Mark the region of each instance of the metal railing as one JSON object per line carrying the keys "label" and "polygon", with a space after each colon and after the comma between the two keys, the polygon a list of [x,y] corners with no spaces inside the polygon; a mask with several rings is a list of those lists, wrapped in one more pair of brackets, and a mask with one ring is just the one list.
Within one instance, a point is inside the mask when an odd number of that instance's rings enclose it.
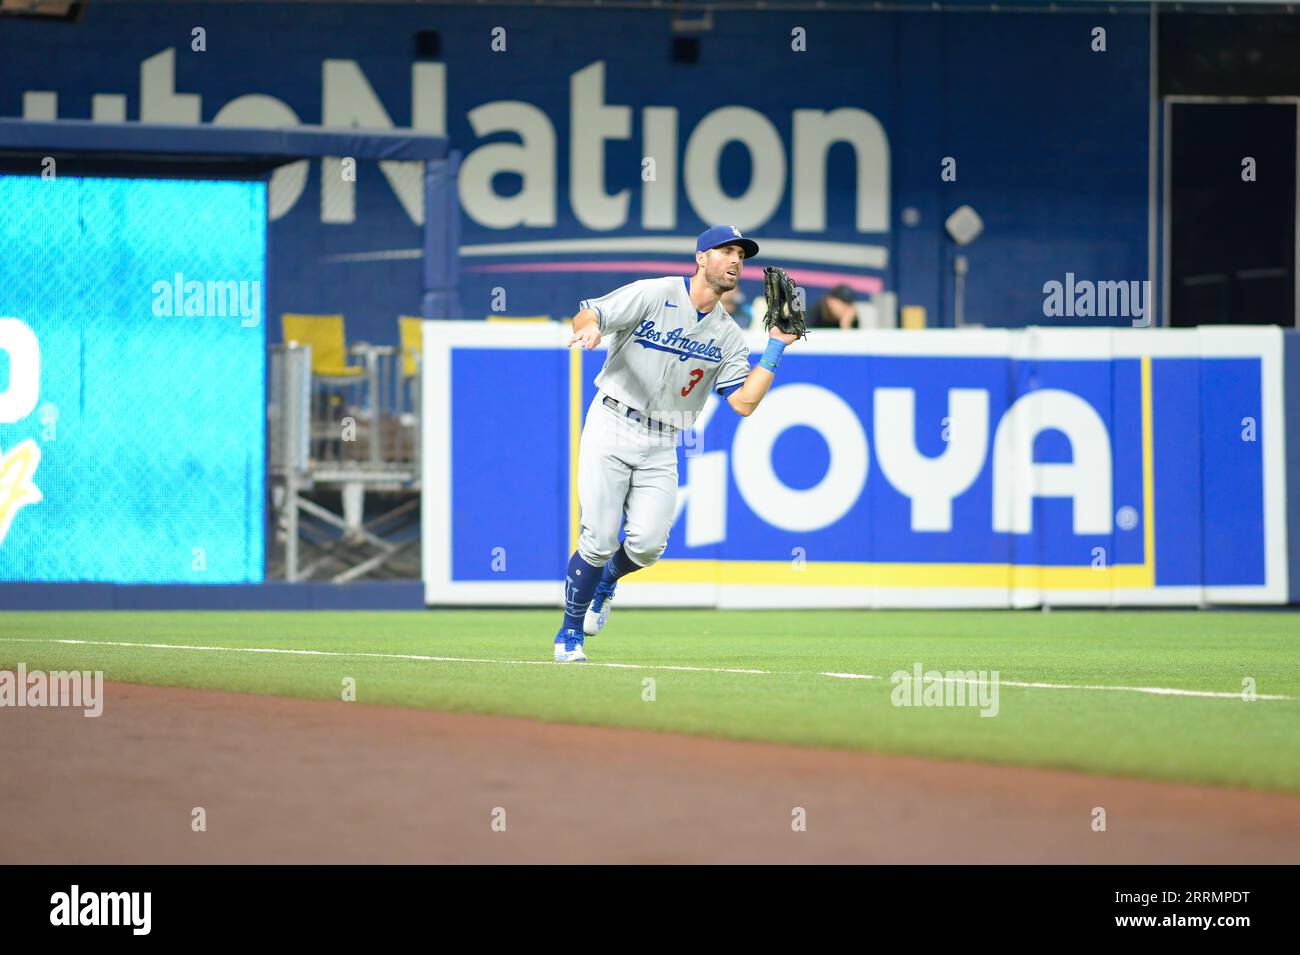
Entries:
{"label": "metal railing", "polygon": [[[349,353],[360,360],[359,374],[340,376],[312,375],[310,346],[290,343],[271,347],[269,356],[268,419],[269,462],[278,542],[284,542],[283,578],[292,581],[324,573],[340,584],[382,570],[391,574],[394,560],[418,545],[420,454],[420,397],[418,356],[412,356],[415,373],[407,375],[403,352],[391,346],[355,345]],[[325,507],[333,498],[337,491],[341,514]],[[373,504],[380,499],[388,509],[376,514]],[[373,492],[368,520],[365,501],[367,492]]]}
{"label": "metal railing", "polygon": [[418,356],[414,356],[415,374],[405,375],[404,356],[398,348],[357,343],[349,352],[361,362],[360,375],[327,377],[311,374],[311,347],[291,343],[271,347],[269,405],[270,459],[273,470],[293,469],[318,476],[342,470],[391,474],[398,482],[418,473],[420,452]]}

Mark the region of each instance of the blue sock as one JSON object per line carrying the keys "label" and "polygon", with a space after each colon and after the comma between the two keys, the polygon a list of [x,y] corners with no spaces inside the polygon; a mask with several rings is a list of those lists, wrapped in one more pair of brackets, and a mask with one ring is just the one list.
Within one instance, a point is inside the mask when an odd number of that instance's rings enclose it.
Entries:
{"label": "blue sock", "polygon": [[606,564],[602,573],[602,583],[612,583],[624,576],[637,570],[642,569],[640,565],[634,562],[627,553],[625,545],[621,547]]}
{"label": "blue sock", "polygon": [[576,629],[581,633],[585,615],[601,577],[601,568],[589,564],[575,551],[570,560],[566,575],[564,628]]}

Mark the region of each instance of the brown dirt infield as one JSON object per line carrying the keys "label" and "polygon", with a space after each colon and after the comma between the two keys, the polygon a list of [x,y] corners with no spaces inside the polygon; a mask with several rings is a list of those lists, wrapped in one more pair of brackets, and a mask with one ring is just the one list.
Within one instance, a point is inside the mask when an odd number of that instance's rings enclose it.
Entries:
{"label": "brown dirt infield", "polygon": [[[97,863],[840,862],[1259,863],[1300,861],[1300,797],[1087,776],[1073,773],[829,751],[401,708],[109,683],[104,715],[93,720],[72,709],[0,710],[0,863]],[[207,832],[191,831],[192,808],[207,810]],[[1107,811],[1107,832],[1089,828],[1095,806]],[[793,807],[806,809],[807,831],[791,831]],[[494,807],[505,809],[506,832],[490,828]]]}

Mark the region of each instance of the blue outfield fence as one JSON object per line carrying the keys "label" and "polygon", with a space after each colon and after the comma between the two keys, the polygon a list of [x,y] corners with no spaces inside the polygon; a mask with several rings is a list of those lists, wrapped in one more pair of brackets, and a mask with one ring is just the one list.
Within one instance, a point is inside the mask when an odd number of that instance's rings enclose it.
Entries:
{"label": "blue outfield fence", "polygon": [[10,611],[106,611],[110,610],[133,611],[229,610],[254,611],[355,610],[417,610],[423,607],[423,589],[419,580],[361,581],[345,584],[311,581],[221,585],[124,585],[93,583],[0,583],[0,608]]}
{"label": "blue outfield fence", "polygon": [[[715,396],[677,454],[681,494],[668,548],[660,563],[627,579],[620,598],[632,605],[907,607],[1284,603],[1293,598],[1288,484],[1297,414],[1287,415],[1286,385],[1300,370],[1284,361],[1296,336],[1274,328],[1205,328],[1183,331],[1119,330],[932,331],[818,335],[790,349],[771,391],[752,417],[740,419]],[[429,603],[558,603],[578,520],[572,491],[578,434],[604,354],[567,353],[558,329],[508,329],[453,322],[426,333],[424,564]]]}

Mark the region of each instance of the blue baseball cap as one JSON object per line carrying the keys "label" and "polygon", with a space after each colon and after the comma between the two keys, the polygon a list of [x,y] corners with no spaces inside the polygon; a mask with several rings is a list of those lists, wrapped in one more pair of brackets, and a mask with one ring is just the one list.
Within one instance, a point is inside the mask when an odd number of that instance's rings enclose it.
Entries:
{"label": "blue baseball cap", "polygon": [[759,250],[758,244],[753,240],[745,238],[735,226],[719,225],[710,228],[701,234],[697,241],[697,252],[702,252],[725,245],[734,244],[741,246],[747,260],[755,257]]}

